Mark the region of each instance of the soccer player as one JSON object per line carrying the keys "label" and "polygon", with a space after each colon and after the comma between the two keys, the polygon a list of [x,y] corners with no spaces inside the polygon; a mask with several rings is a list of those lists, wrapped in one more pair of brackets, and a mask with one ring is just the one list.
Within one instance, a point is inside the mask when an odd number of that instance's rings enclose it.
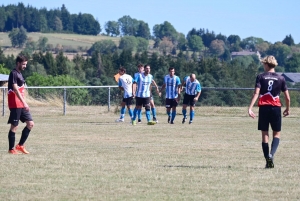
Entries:
{"label": "soccer player", "polygon": [[[24,144],[26,141],[32,128],[33,128],[34,124],[32,117],[30,113],[30,109],[27,103],[26,103],[24,94],[25,92],[25,81],[21,73],[21,71],[25,70],[27,63],[27,59],[24,55],[19,55],[16,59],[16,66],[10,73],[8,83],[8,106],[10,110],[10,115],[8,120],[8,124],[11,124],[10,129],[8,134],[9,148],[8,153],[13,154],[19,154],[19,152],[26,154],[30,154],[25,148]],[[15,134],[18,128],[19,120],[24,123],[26,121],[26,125],[22,132],[22,134],[19,143],[15,147]]]}
{"label": "soccer player", "polygon": [[[181,83],[179,77],[175,75],[175,69],[172,67],[170,67],[169,70],[169,74],[164,77],[164,83],[161,88],[161,93],[166,87],[166,105],[168,117],[168,123],[174,124],[174,120],[176,116],[176,108],[180,99],[181,85]],[[172,115],[171,112],[171,108],[172,110]]]}
{"label": "soccer player", "polygon": [[[274,56],[268,56],[260,60],[263,64],[265,72],[258,75],[256,79],[255,90],[248,109],[248,113],[250,117],[255,118],[256,115],[253,113],[252,108],[258,97],[259,98],[258,103],[259,110],[258,123],[258,130],[261,130],[262,136],[262,148],[264,156],[266,160],[266,164],[265,168],[274,168],[274,155],[278,147],[280,139],[280,134],[282,122],[281,109],[281,104],[279,96],[281,91],[284,93],[285,99],[286,108],[283,113],[284,117],[290,115],[290,98],[285,79],[283,76],[276,74],[274,68],[278,65],[276,60]],[[269,136],[268,129],[270,124],[273,131],[273,139],[270,152],[269,151]]]}
{"label": "soccer player", "polygon": [[124,122],[124,118],[126,110],[126,107],[124,106],[127,106],[128,112],[130,116],[131,119],[133,115],[131,108],[130,107],[132,104],[133,97],[132,90],[133,79],[130,75],[126,74],[126,70],[124,67],[120,67],[119,69],[119,73],[120,75],[118,83],[119,89],[124,91],[123,99],[121,105],[121,114],[120,118],[115,121],[118,122]]}
{"label": "soccer player", "polygon": [[[157,124],[158,122],[156,115],[156,108],[155,106],[153,97],[151,91],[150,92],[150,103],[151,111],[153,118],[153,122],[154,120]],[[144,73],[144,66],[141,64],[139,64],[138,67],[138,72],[134,74],[134,78],[135,77],[139,74]],[[138,119],[138,123],[141,123],[142,112],[140,113],[139,114]],[[152,85],[151,88],[152,90]]]}
{"label": "soccer player", "polygon": [[188,104],[190,107],[190,118],[189,123],[190,125],[193,121],[195,112],[194,111],[195,104],[198,100],[200,96],[201,92],[201,86],[199,82],[196,78],[196,75],[194,74],[189,74],[191,75],[184,78],[183,86],[185,86],[185,93],[183,103],[182,113],[184,117],[183,116],[182,124],[184,124],[186,119],[186,110]]}
{"label": "soccer player", "polygon": [[150,104],[151,88],[151,84],[153,84],[156,88],[157,93],[159,94],[158,86],[157,85],[153,78],[153,77],[150,73],[150,65],[145,65],[144,68],[144,73],[141,73],[137,75],[134,79],[133,86],[133,94],[135,94],[136,98],[136,112],[134,112],[132,120],[132,124],[136,126],[136,116],[140,114],[142,106],[144,106],[146,111],[146,116],[148,123],[148,125],[152,125],[154,123],[150,121]]}
{"label": "soccer player", "polygon": [[[138,64],[137,68],[138,66],[138,73],[137,71],[134,75],[134,78],[138,76],[140,75],[138,74],[144,73],[144,65],[140,64]],[[142,113],[141,111],[138,115],[138,123],[141,123]],[[134,112],[135,114],[137,112],[135,107]]]}

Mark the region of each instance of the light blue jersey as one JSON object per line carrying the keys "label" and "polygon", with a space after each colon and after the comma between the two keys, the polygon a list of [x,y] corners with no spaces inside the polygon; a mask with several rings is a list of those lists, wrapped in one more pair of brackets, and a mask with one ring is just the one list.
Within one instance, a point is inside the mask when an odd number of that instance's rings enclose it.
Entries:
{"label": "light blue jersey", "polygon": [[166,75],[164,78],[164,83],[166,86],[166,98],[169,99],[174,99],[178,97],[178,87],[181,83],[179,77],[175,75],[172,77],[169,76],[171,75]]}
{"label": "light blue jersey", "polygon": [[150,97],[151,92],[151,84],[153,80],[153,76],[150,74],[149,73],[146,77],[144,74],[145,73],[140,73],[134,78],[134,82],[138,83],[137,84],[137,86],[136,97],[145,98]]}
{"label": "light blue jersey", "polygon": [[184,78],[184,82],[186,83],[185,89],[185,93],[191,95],[195,95],[199,92],[201,92],[201,86],[198,80],[195,79],[194,82],[192,82],[190,81],[190,77],[188,76]]}
{"label": "light blue jersey", "polygon": [[124,98],[128,98],[133,96],[132,91],[133,78],[129,75],[128,74],[124,74],[119,78],[119,82],[118,86],[121,87],[125,88],[124,89]]}

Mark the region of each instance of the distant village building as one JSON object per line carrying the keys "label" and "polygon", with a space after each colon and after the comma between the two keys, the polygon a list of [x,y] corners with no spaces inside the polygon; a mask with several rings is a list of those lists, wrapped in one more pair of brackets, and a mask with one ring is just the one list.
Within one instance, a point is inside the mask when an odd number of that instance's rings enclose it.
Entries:
{"label": "distant village building", "polygon": [[1,74],[0,75],[0,88],[2,86],[7,82],[8,82],[9,75]]}
{"label": "distant village building", "polygon": [[299,83],[300,81],[300,73],[282,73],[282,76],[285,77],[285,78],[287,82],[291,82],[292,84]]}
{"label": "distant village building", "polygon": [[232,52],[231,55],[231,59],[233,59],[240,56],[246,56],[257,55],[260,60],[261,58],[261,56],[259,52],[257,50],[256,52],[248,51],[243,50],[243,51],[236,52]]}

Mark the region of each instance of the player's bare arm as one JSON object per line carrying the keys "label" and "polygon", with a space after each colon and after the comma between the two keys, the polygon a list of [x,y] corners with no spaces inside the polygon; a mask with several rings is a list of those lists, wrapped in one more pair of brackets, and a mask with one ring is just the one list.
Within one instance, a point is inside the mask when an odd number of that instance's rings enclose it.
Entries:
{"label": "player's bare arm", "polygon": [[159,94],[159,90],[158,86],[154,80],[152,80],[152,84],[156,87],[156,91],[158,95]]}
{"label": "player's bare arm", "polygon": [[135,97],[137,85],[135,81],[132,85],[132,93],[133,97]]}
{"label": "player's bare arm", "polygon": [[286,108],[283,113],[284,118],[285,117],[289,115],[290,113],[290,98],[288,90],[287,89],[284,93],[285,99]]}
{"label": "player's bare arm", "polygon": [[256,115],[254,114],[252,110],[253,106],[255,103],[259,95],[260,89],[261,88],[255,88],[255,90],[252,97],[248,110],[248,113],[250,117],[255,118]]}

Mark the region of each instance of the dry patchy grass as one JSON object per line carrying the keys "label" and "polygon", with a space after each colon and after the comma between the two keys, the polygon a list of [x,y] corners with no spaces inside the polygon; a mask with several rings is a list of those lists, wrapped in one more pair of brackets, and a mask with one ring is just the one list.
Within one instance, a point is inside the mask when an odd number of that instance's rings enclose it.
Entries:
{"label": "dry patchy grass", "polygon": [[[298,130],[299,120],[296,115],[283,119],[282,140],[276,156],[274,169],[264,169],[264,161],[261,149],[260,133],[256,130],[257,126],[257,120],[253,120],[246,116],[246,108],[231,108],[205,107],[197,108],[194,124],[181,124],[182,115],[178,115],[174,125],[167,124],[163,108],[159,108],[159,124],[152,126],[148,126],[144,123],[133,126],[129,124],[127,115],[127,122],[119,124],[113,122],[119,115],[107,111],[107,107],[89,106],[68,106],[66,116],[62,116],[62,108],[44,105],[31,107],[35,122],[35,126],[26,144],[28,149],[31,153],[27,155],[7,155],[7,132],[9,127],[6,123],[7,116],[1,118],[0,126],[2,137],[0,148],[1,163],[0,168],[0,194],[1,200],[275,200],[300,200],[299,175],[299,145]],[[17,140],[19,139],[21,127],[17,133]],[[300,112],[295,107],[294,111]]]}

